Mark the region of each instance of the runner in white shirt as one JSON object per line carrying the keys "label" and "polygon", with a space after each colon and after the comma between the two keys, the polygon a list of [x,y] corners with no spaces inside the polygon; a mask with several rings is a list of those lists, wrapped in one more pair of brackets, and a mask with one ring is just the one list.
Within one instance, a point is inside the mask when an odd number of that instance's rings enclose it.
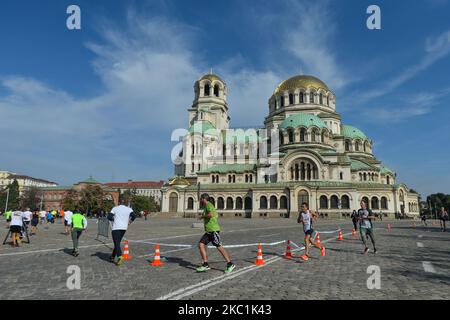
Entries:
{"label": "runner in white shirt", "polygon": [[44,223],[45,221],[46,216],[46,212],[47,211],[44,210],[40,211],[40,224]]}
{"label": "runner in white shirt", "polygon": [[69,210],[64,212],[64,218],[65,234],[68,235],[70,234],[71,230],[71,225],[72,223],[71,218],[73,214],[73,212]]}
{"label": "runner in white shirt", "polygon": [[23,212],[24,217],[23,222],[24,220],[24,226],[27,230],[31,221],[32,213],[30,210],[30,208],[26,208],[26,211]]}
{"label": "runner in white shirt", "polygon": [[[124,205],[124,201],[121,199],[120,205],[113,208],[108,215],[108,220],[112,221],[112,237],[114,244],[114,249],[111,256],[110,261],[118,265],[122,265],[123,261],[121,246],[121,242],[129,225],[135,220],[136,216],[132,209],[129,207]],[[115,260],[116,257],[118,257],[117,262]]]}
{"label": "runner in white shirt", "polygon": [[22,230],[23,224],[24,214],[21,210],[17,209],[11,213],[11,217],[10,228],[11,234],[13,241],[13,246],[20,246],[21,242],[20,238],[20,234]]}
{"label": "runner in white shirt", "polygon": [[317,214],[315,212],[313,213],[310,212],[307,203],[302,203],[301,211],[299,215],[298,222],[303,224],[303,230],[305,234],[305,240],[304,238],[305,246],[305,254],[300,257],[301,259],[305,261],[309,260],[309,243],[321,250],[321,255],[325,257],[325,248],[324,246],[313,241],[312,236],[314,232],[312,225],[313,222],[312,219],[317,217]]}

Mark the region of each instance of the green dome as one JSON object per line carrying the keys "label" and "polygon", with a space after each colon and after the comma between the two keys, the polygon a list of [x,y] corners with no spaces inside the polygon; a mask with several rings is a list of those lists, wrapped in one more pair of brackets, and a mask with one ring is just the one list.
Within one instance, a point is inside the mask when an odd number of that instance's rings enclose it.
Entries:
{"label": "green dome", "polygon": [[284,129],[288,129],[286,128],[292,127],[292,128],[304,126],[305,127],[315,126],[319,128],[327,128],[327,127],[323,121],[318,117],[314,115],[310,114],[302,113],[298,113],[300,114],[295,114],[290,116],[283,121],[280,125],[279,128]]}
{"label": "green dome", "polygon": [[197,121],[188,129],[189,133],[205,133],[213,135],[217,135],[217,129],[213,126],[211,122],[207,121]]}
{"label": "green dome", "polygon": [[359,138],[364,140],[369,138],[367,138],[367,137],[362,131],[355,127],[347,125],[342,125],[341,128],[341,134],[345,137],[353,139]]}

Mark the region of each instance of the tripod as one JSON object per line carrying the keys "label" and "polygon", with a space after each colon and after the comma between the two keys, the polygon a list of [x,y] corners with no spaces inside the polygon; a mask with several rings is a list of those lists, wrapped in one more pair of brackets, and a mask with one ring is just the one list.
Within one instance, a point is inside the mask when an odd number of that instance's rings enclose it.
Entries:
{"label": "tripod", "polygon": [[[27,243],[30,244],[29,234],[28,233],[28,229],[27,225],[23,222],[22,223],[22,233],[23,231],[25,235],[27,240]],[[11,230],[8,230],[8,232],[3,242],[3,245],[5,245],[7,241],[11,234]]]}

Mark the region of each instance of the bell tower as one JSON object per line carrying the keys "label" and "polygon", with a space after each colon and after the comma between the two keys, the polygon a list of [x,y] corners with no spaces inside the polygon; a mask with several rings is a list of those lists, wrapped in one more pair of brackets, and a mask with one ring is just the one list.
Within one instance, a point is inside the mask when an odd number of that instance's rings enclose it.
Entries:
{"label": "bell tower", "polygon": [[189,113],[189,126],[192,126],[195,122],[202,121],[208,121],[218,130],[228,129],[230,119],[228,115],[227,96],[227,85],[221,78],[211,72],[203,76],[198,80],[196,81],[194,86],[195,98],[190,109],[188,109]]}

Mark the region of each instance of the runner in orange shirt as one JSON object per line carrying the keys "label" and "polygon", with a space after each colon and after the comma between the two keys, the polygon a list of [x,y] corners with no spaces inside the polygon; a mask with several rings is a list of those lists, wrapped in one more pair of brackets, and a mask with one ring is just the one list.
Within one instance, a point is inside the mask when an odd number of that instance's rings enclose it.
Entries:
{"label": "runner in orange shirt", "polygon": [[62,208],[59,213],[60,221],[61,225],[64,221],[64,211]]}

